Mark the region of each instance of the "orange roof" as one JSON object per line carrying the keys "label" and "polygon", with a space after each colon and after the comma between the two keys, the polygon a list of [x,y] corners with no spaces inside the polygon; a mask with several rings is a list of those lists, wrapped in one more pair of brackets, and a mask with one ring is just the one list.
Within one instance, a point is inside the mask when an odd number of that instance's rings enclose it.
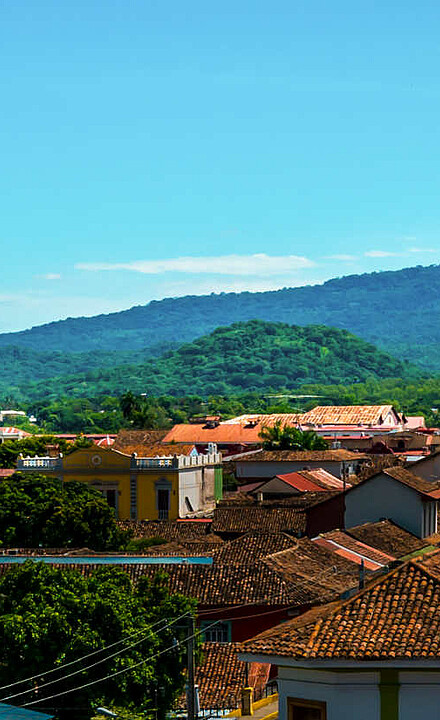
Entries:
{"label": "orange roof", "polygon": [[222,423],[215,427],[209,427],[198,424],[176,424],[165,436],[162,442],[167,443],[173,442],[178,443],[186,443],[201,444],[205,443],[230,444],[261,444],[262,441],[258,434],[261,432],[261,426],[249,427],[239,424]]}
{"label": "orange roof", "polygon": [[290,657],[299,659],[344,660],[352,661],[440,659],[440,618],[436,610],[440,604],[440,578],[418,563],[411,561],[376,580],[348,600],[336,602],[310,611],[263,633],[244,643],[242,651],[260,655]]}

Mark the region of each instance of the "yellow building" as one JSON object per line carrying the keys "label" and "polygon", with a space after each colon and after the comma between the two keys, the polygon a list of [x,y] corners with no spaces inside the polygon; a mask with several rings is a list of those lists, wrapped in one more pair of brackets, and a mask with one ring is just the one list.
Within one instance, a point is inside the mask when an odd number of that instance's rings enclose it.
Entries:
{"label": "yellow building", "polygon": [[[214,509],[216,501],[222,497],[222,476],[221,455],[217,453],[202,455],[194,451],[189,455],[174,454],[151,457],[137,457],[135,452],[131,455],[107,448],[94,446],[79,449],[67,455],[54,458],[49,457],[19,458],[16,470],[27,473],[38,473],[58,478],[64,482],[75,480],[87,483],[102,492],[119,519],[136,519],[161,520],[201,516]],[[162,453],[169,453],[170,449],[165,446]]]}

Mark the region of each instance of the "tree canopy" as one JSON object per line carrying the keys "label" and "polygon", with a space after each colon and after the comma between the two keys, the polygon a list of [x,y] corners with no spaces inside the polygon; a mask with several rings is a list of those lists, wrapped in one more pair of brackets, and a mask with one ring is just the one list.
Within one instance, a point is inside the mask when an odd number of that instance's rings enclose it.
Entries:
{"label": "tree canopy", "polygon": [[[335,278],[319,285],[280,289],[276,291],[227,293],[170,298],[111,314],[69,319],[47,324],[17,333],[3,333],[0,337],[0,346],[9,348],[8,362],[15,373],[13,354],[17,347],[40,352],[43,347],[52,352],[70,353],[70,369],[66,369],[66,358],[52,357],[38,363],[38,372],[44,372],[44,364],[52,364],[51,376],[75,372],[124,362],[140,362],[137,353],[146,351],[157,356],[167,349],[192,340],[228,323],[256,319],[302,325],[317,324],[346,329],[394,354],[416,362],[431,373],[440,371],[440,327],[439,264],[428,267],[413,267],[395,271],[379,272]],[[402,298],[418,298],[416,303],[401,302]],[[133,351],[132,360],[128,359],[127,347]],[[124,359],[104,357],[113,353]],[[36,376],[31,370],[28,379]],[[86,357],[77,357],[84,352]]]}
{"label": "tree canopy", "polygon": [[5,545],[23,547],[88,547],[95,550],[118,549],[128,541],[128,535],[118,528],[114,515],[105,498],[95,489],[84,483],[73,481],[65,483],[59,480],[41,475],[16,473],[0,482],[0,542]]}
{"label": "tree canopy", "polygon": [[[114,567],[104,567],[86,576],[73,569],[59,569],[43,563],[28,561],[22,565],[14,567],[0,576],[0,685],[35,676],[35,680],[3,692],[3,698],[23,691],[28,692],[8,701],[18,705],[39,700],[31,709],[52,708],[58,718],[88,718],[97,706],[120,706],[164,718],[182,688],[185,647],[175,641],[183,640],[185,633],[184,620],[173,622],[184,614],[194,612],[194,603],[178,594],[170,595],[160,573],[152,580],[142,578],[135,587],[126,572]],[[109,645],[113,648],[86,659],[63,670],[63,665]],[[73,692],[62,693],[107,676],[107,680]],[[63,679],[69,673],[77,673],[68,679]],[[47,672],[54,668],[60,668],[56,673]],[[54,699],[44,700],[58,694]]]}
{"label": "tree canopy", "polygon": [[268,450],[321,450],[329,448],[326,440],[313,431],[303,431],[278,421],[272,426],[263,427],[260,433],[260,437],[263,441],[263,449]]}
{"label": "tree canopy", "polygon": [[88,370],[79,374],[51,377],[43,381],[19,383],[20,365],[15,366],[15,387],[4,387],[4,392],[15,392],[20,396],[37,402],[44,398],[58,399],[63,395],[78,399],[96,395],[121,395],[129,389],[133,394],[148,396],[198,394],[204,397],[215,394],[226,395],[249,391],[264,392],[293,388],[305,383],[349,383],[365,381],[370,377],[377,378],[396,377],[417,378],[422,373],[413,366],[402,362],[346,331],[324,326],[314,325],[303,327],[252,320],[218,328],[210,334],[145,363],[117,365]]}

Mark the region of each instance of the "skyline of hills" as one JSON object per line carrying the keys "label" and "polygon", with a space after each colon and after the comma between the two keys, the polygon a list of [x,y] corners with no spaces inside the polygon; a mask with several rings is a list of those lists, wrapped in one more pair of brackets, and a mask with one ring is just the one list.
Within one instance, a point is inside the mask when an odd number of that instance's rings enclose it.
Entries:
{"label": "skyline of hills", "polygon": [[[278,291],[229,293],[169,298],[111,314],[66,319],[34,327],[21,332],[0,334],[0,348],[7,346],[25,347],[40,352],[82,353],[91,351],[125,353],[137,353],[131,358],[136,363],[138,351],[153,357],[212,331],[217,327],[236,322],[258,319],[299,325],[320,324],[347,330],[404,360],[408,360],[431,372],[440,372],[440,265],[419,266],[401,270],[346,276],[329,280],[321,285],[287,288]],[[130,360],[124,355],[122,362]]]}

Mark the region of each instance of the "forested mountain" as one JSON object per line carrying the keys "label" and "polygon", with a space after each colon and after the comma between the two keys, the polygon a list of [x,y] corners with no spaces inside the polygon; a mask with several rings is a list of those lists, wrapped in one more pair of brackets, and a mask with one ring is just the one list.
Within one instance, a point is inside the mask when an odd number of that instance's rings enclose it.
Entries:
{"label": "forested mountain", "polygon": [[226,395],[246,391],[269,391],[297,387],[303,383],[355,383],[371,378],[399,377],[416,378],[420,372],[413,367],[399,361],[346,331],[320,326],[301,327],[255,320],[218,328],[214,332],[148,363],[93,370],[67,377],[63,376],[13,389],[23,397],[35,399],[47,396],[90,397],[102,394],[120,394],[128,389],[135,393],[145,393],[149,395],[176,395],[196,394],[206,397],[213,394]]}
{"label": "forested mountain", "polygon": [[88,318],[69,319],[40,326],[18,333],[0,334],[0,347],[11,345],[27,347],[37,351],[84,352],[92,350],[126,352],[148,348],[152,354],[158,354],[164,343],[169,347],[174,347],[210,332],[219,326],[238,321],[257,319],[285,322],[298,325],[321,324],[346,329],[404,359],[408,359],[432,371],[440,372],[440,266],[410,268],[402,270],[349,276],[331,280],[319,286],[310,286],[258,293],[236,293],[202,296],[191,296],[157,301],[122,312]]}

